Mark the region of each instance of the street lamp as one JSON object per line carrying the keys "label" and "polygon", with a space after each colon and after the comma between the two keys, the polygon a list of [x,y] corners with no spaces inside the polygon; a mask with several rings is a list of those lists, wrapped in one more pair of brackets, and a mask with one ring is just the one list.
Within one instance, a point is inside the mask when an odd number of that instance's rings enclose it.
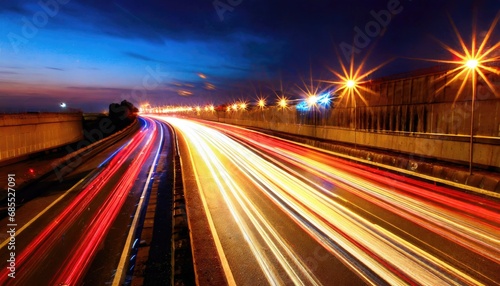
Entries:
{"label": "street lamp", "polygon": [[313,94],[314,95],[309,95],[307,99],[307,102],[310,107],[314,107],[317,104],[318,98],[317,96]]}
{"label": "street lamp", "polygon": [[266,122],[265,121],[264,109],[266,105],[266,100],[262,97],[258,99],[258,101],[257,106],[258,106],[260,111],[261,117],[262,122]]}
{"label": "street lamp", "polygon": [[469,174],[472,175],[473,157],[474,118],[475,104],[477,93],[477,83],[478,75],[483,80],[493,93],[497,94],[493,85],[487,77],[485,72],[500,74],[500,70],[490,64],[500,61],[500,57],[493,55],[500,47],[500,41],[487,48],[489,40],[500,17],[500,13],[492,23],[480,44],[476,42],[477,37],[474,26],[470,47],[468,47],[462,37],[452,20],[451,23],[459,42],[462,50],[456,50],[441,42],[439,43],[454,56],[459,60],[430,60],[435,62],[448,63],[458,65],[444,75],[456,73],[449,82],[453,82],[465,75],[462,83],[457,93],[455,100],[460,96],[468,80],[471,79],[472,87],[471,109],[470,130],[469,157]]}
{"label": "street lamp", "polygon": [[317,115],[316,110],[318,99],[317,95],[313,94],[312,94],[308,96],[307,100],[306,100],[308,105],[312,111],[311,113],[312,115],[313,126],[314,126],[313,132],[313,136],[315,137],[317,132],[316,127],[317,129]]}
{"label": "street lamp", "polygon": [[362,94],[361,90],[366,94],[376,95],[377,93],[362,85],[367,81],[365,79],[390,61],[387,61],[365,72],[363,70],[365,65],[366,57],[361,61],[359,66],[355,67],[354,60],[354,56],[352,53],[349,65],[347,68],[339,55],[339,61],[342,72],[342,74],[332,69],[329,70],[339,79],[335,81],[324,81],[334,85],[339,86],[338,91],[341,91],[339,98],[342,100],[346,97],[346,107],[349,101],[352,101],[354,105],[354,139],[355,147],[357,147],[356,130],[357,132],[357,101],[356,96],[360,98],[365,105],[368,106],[368,102]]}
{"label": "street lamp", "polygon": [[348,91],[349,96],[352,100],[354,105],[354,137],[355,149],[357,146],[357,133],[357,104],[356,99],[354,96],[354,91],[356,91],[357,83],[355,79],[351,78],[346,80],[344,84],[344,88]]}
{"label": "street lamp", "polygon": [[285,109],[286,108],[288,104],[288,100],[284,97],[280,98],[278,102],[278,106],[282,109]]}
{"label": "street lamp", "polygon": [[465,64],[465,66],[469,68],[470,69],[475,71],[475,70],[477,67],[479,63],[480,62],[476,59],[469,59]]}
{"label": "street lamp", "polygon": [[259,108],[262,109],[265,107],[266,103],[267,102],[263,99],[259,99],[258,104]]}
{"label": "street lamp", "polygon": [[345,84],[346,87],[350,89],[354,88],[356,85],[356,81],[352,79],[348,79]]}
{"label": "street lamp", "polygon": [[465,63],[464,68],[467,68],[472,75],[472,89],[471,110],[470,131],[469,154],[469,174],[472,175],[473,155],[473,148],[474,126],[474,119],[475,101],[477,89],[477,70],[479,63],[478,59],[473,58],[469,59]]}

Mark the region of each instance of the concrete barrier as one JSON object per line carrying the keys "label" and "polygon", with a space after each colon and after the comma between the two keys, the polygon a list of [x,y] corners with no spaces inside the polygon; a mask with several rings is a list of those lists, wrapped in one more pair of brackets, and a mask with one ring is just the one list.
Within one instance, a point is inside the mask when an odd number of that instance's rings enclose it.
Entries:
{"label": "concrete barrier", "polygon": [[[470,136],[466,135],[391,131],[356,130],[340,127],[321,125],[310,125],[298,123],[296,119],[296,111],[293,107],[286,110],[269,109],[265,111],[251,111],[223,113],[218,114],[214,112],[189,113],[184,115],[191,117],[248,127],[262,128],[272,131],[284,132],[295,135],[348,144],[407,154],[411,156],[426,158],[467,165],[469,161]],[[500,137],[489,137],[476,135],[474,139],[473,158],[473,165],[478,166],[500,168]]]}
{"label": "concrete barrier", "polygon": [[69,144],[83,139],[82,117],[82,113],[25,113],[21,114],[0,114],[0,163],[19,157],[46,150],[48,150]]}

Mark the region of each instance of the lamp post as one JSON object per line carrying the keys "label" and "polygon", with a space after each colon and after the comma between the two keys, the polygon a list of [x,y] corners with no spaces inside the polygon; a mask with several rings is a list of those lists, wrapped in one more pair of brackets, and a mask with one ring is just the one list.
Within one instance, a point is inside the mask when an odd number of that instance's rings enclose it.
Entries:
{"label": "lamp post", "polygon": [[259,108],[262,109],[265,107],[266,103],[264,99],[259,99],[258,104]]}
{"label": "lamp post", "polygon": [[479,63],[477,59],[473,58],[466,61],[465,66],[469,69],[472,74],[472,88],[471,111],[470,130],[469,163],[469,174],[472,175],[473,155],[473,149],[474,127],[474,120],[475,100],[476,96],[477,68]]}
{"label": "lamp post", "polygon": [[316,128],[317,130],[317,117],[316,110],[318,98],[314,93],[307,98],[307,103],[309,107],[312,111],[313,131],[313,137],[316,137],[317,133]]}
{"label": "lamp post", "polygon": [[281,121],[284,122],[285,122],[284,118],[283,117],[285,116],[285,112],[284,111],[286,107],[287,109],[288,104],[288,102],[287,98],[283,96],[279,99],[278,104],[279,107],[282,111],[282,116]]}
{"label": "lamp post", "polygon": [[[498,93],[490,81],[485,73],[487,72],[496,74],[500,74],[500,69],[494,63],[500,62],[500,58],[496,52],[500,47],[500,41],[490,45],[488,42],[494,33],[495,28],[500,19],[500,13],[495,17],[486,33],[482,36],[482,40],[478,42],[475,24],[473,26],[471,41],[470,45],[467,45],[464,40],[453,21],[450,18],[453,29],[460,44],[460,49],[456,49],[451,47],[446,44],[439,41],[442,46],[454,56],[458,60],[427,60],[436,62],[453,64],[458,66],[450,70],[449,74],[455,74],[448,83],[461,80],[462,74],[464,79],[456,95],[455,100],[458,98],[466,85],[466,81],[472,80],[471,108],[470,131],[469,154],[469,174],[472,175],[473,159],[474,122],[475,104],[477,93],[477,80],[479,76],[497,97]],[[443,87],[437,91],[442,91]]]}
{"label": "lamp post", "polygon": [[353,93],[355,88],[356,88],[357,83],[356,82],[354,79],[349,79],[345,81],[345,88],[347,89],[349,96],[352,100],[354,104],[354,138],[355,148],[357,148],[357,140],[356,136],[357,128],[357,104],[356,99]]}
{"label": "lamp post", "polygon": [[262,124],[263,126],[265,121],[264,118],[264,109],[266,105],[266,100],[264,98],[260,98],[258,101],[258,105],[261,115]]}

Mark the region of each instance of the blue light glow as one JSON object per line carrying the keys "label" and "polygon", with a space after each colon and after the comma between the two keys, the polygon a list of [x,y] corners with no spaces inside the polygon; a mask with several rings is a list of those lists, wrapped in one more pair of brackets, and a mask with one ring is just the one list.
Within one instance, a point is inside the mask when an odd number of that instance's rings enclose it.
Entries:
{"label": "blue light glow", "polygon": [[307,99],[305,99],[296,105],[296,109],[300,111],[307,111],[311,109],[311,107],[316,107],[321,108],[321,107],[325,108],[329,107],[331,103],[331,99],[330,92],[327,92],[320,95],[316,96],[316,103],[313,105],[309,104]]}

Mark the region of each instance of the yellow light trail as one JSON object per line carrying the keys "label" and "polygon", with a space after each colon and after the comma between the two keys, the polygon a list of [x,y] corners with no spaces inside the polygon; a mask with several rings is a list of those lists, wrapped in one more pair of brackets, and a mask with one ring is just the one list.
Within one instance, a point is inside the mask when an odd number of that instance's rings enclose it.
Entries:
{"label": "yellow light trail", "polygon": [[[287,280],[296,285],[315,285],[321,283],[271,223],[248,194],[249,190],[261,193],[288,215],[293,221],[333,255],[342,261],[369,284],[375,285],[384,282],[396,285],[419,283],[427,285],[436,285],[460,283],[474,285],[482,283],[464,271],[459,261],[450,262],[411,243],[381,226],[375,224],[346,207],[343,201],[333,192],[312,181],[280,161],[284,161],[320,178],[341,186],[348,191],[468,248],[473,249],[493,261],[500,262],[499,250],[500,246],[498,228],[471,219],[433,204],[423,204],[422,201],[376,182],[339,170],[328,164],[318,162],[308,157],[283,148],[268,146],[260,141],[244,138],[260,149],[250,149],[217,131],[200,124],[179,119],[166,119],[186,136],[202,157],[233,219],[244,236],[251,251],[270,284],[280,284]],[[251,186],[242,185],[233,178],[234,168],[246,176]],[[226,128],[222,128],[233,136],[243,136]],[[261,150],[274,154],[279,161],[265,154]]]}
{"label": "yellow light trail", "polygon": [[[231,176],[210,147],[211,144],[216,144],[226,141],[226,144],[232,144],[231,140],[218,132],[200,128],[200,126],[196,126],[189,128],[187,123],[180,120],[169,119],[169,122],[180,128],[185,135],[193,142],[196,149],[206,163],[217,186],[240,230],[246,239],[251,250],[265,275],[271,285],[281,285],[284,280],[279,275],[275,265],[271,264],[268,254],[264,253],[261,249],[269,248],[275,259],[279,261],[280,265],[287,275],[289,280],[296,285],[320,285],[312,274],[306,268],[302,261],[299,260],[293,250],[278,234],[278,233],[257,209],[248,198],[243,190]],[[245,218],[249,219],[252,225],[248,225]],[[267,247],[260,247],[262,240]],[[242,208],[243,214],[237,209]],[[255,227],[258,231],[251,231]],[[308,283],[302,283],[303,279]]]}

